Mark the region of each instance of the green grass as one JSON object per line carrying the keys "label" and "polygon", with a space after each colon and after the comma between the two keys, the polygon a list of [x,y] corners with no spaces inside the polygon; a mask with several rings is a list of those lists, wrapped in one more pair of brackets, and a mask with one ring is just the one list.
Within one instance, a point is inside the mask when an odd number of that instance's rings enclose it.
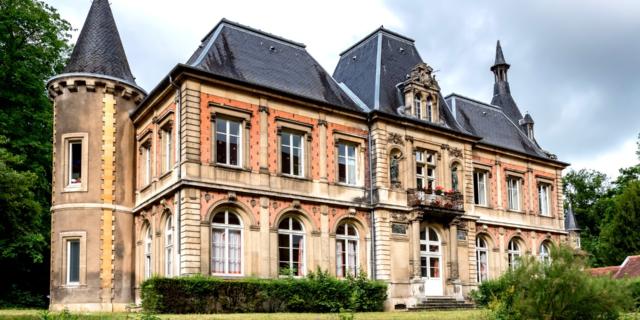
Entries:
{"label": "green grass", "polygon": [[[458,311],[407,312],[392,312],[356,313],[354,319],[362,320],[366,319],[379,320],[385,319],[402,320],[461,320],[482,319],[487,312],[483,310],[462,310]],[[339,314],[278,313],[270,314],[266,313],[254,314],[224,314],[202,315],[158,315],[162,319],[192,320],[201,319],[215,319],[260,320],[265,319],[302,320],[306,319],[313,320],[332,320],[341,319]],[[103,320],[139,319],[141,315],[136,313],[72,313],[73,319],[105,319]],[[0,310],[0,319],[15,319],[22,320],[41,319],[43,310],[17,310],[9,309],[7,310]],[[56,320],[59,313],[50,313]]]}

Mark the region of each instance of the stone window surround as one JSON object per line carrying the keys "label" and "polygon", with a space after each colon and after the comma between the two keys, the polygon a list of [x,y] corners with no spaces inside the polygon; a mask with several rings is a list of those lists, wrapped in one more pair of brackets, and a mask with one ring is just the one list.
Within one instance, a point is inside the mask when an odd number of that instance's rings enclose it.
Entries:
{"label": "stone window surround", "polygon": [[[526,173],[522,172],[513,170],[505,169],[505,190],[506,192],[505,199],[507,203],[507,211],[521,213],[525,213],[524,202],[524,181],[525,183],[524,174]],[[508,187],[508,183],[509,179],[519,179],[518,198],[518,210],[510,209],[509,207],[508,194],[509,192]]]}
{"label": "stone window surround", "polygon": [[[250,166],[250,133],[252,112],[251,111],[235,107],[211,102],[209,105],[209,110],[211,114],[211,156],[210,165],[233,169],[240,169],[249,170]],[[227,120],[236,121],[240,122],[240,158],[240,165],[236,166],[218,163],[216,159],[216,118],[221,118]]]}
{"label": "stone window surround", "polygon": [[[538,187],[542,184],[548,186],[549,193],[548,194],[548,203],[549,211],[545,216],[542,212],[541,208],[538,208],[538,212],[542,217],[551,218],[554,216],[554,195],[553,197],[554,191],[554,184],[552,179],[546,177],[540,176],[535,176],[536,188],[536,192],[538,196],[535,198],[539,198],[539,192]],[[538,200],[539,203],[539,199]]]}
{"label": "stone window surround", "polygon": [[[154,160],[153,153],[153,137],[151,129],[146,129],[140,136],[138,140],[138,170],[139,174],[138,181],[138,187],[139,191],[145,190],[152,184],[154,176],[153,166]],[[143,155],[146,148],[148,148],[150,153],[150,160],[149,167],[151,168],[146,168],[147,163],[144,163]],[[149,180],[146,184],[144,176],[146,170],[149,170]]]}
{"label": "stone window surround", "polygon": [[[335,181],[336,184],[350,187],[363,187],[365,179],[365,172],[364,168],[366,168],[365,164],[366,160],[365,157],[366,147],[366,137],[338,130],[333,130],[334,143],[335,155],[334,159]],[[354,184],[339,182],[339,173],[338,148],[339,144],[350,144],[356,146],[356,183]]]}
{"label": "stone window surround", "polygon": [[[493,176],[492,172],[492,168],[491,166],[475,163],[473,165],[473,172],[474,176],[477,171],[484,172],[486,176],[485,183],[485,204],[483,205],[479,204],[475,204],[475,198],[474,201],[474,205],[476,206],[488,208],[492,208],[491,201],[490,201],[492,181]],[[474,177],[471,182],[475,181]],[[475,188],[475,185],[472,187]]]}
{"label": "stone window surround", "polygon": [[[416,140],[414,143],[414,145],[411,156],[411,165],[414,171],[417,164],[415,156],[416,152],[425,152],[424,166],[425,164],[425,171],[424,175],[425,179],[429,179],[427,177],[426,169],[428,166],[432,166],[434,170],[434,178],[433,182],[434,188],[439,185],[444,186],[444,179],[441,178],[441,172],[439,172],[440,168],[442,164],[441,153],[436,149],[441,147],[435,144],[423,143]],[[427,163],[426,156],[427,152],[433,154],[434,158],[433,164]],[[411,183],[411,187],[417,188],[417,182],[414,176]]]}
{"label": "stone window surround", "polygon": [[[275,122],[277,130],[277,150],[276,154],[277,158],[277,171],[280,176],[298,179],[302,179],[307,180],[311,179],[311,145],[313,125],[281,117],[276,117]],[[302,136],[302,175],[298,176],[282,172],[282,148],[281,135],[282,131],[290,133],[297,134]]]}
{"label": "stone window surround", "polygon": [[[66,133],[68,134],[63,134],[61,138],[63,143],[63,176],[64,186],[63,192],[88,192],[88,185],[87,181],[88,177],[88,156],[89,152],[88,133]],[[81,165],[81,182],[79,186],[71,186],[69,180],[70,172],[70,142],[80,141],[82,146]]]}
{"label": "stone window surround", "polygon": [[[434,123],[439,119],[439,110],[438,106],[439,98],[437,92],[430,90],[423,89],[423,87],[412,85],[413,88],[411,88],[406,92],[405,97],[405,101],[409,101],[410,114],[414,116],[416,115],[415,104],[414,102],[416,93],[421,95],[421,116],[420,120],[423,120]],[[428,120],[427,113],[427,98],[431,96],[431,121]]]}
{"label": "stone window surround", "polygon": [[[160,142],[160,157],[161,161],[160,166],[161,177],[165,176],[172,171],[173,167],[176,165],[175,161],[176,140],[174,128],[174,123],[173,110],[169,110],[159,118],[158,125],[158,138]],[[166,154],[164,136],[164,132],[169,132],[171,139],[170,151],[168,156],[170,157],[169,163],[170,165],[165,169],[165,160],[167,156]]]}
{"label": "stone window surround", "polygon": [[[86,268],[87,264],[86,231],[68,231],[59,233],[59,242],[60,246],[59,249],[62,253],[61,258],[61,281],[62,287],[68,287],[70,288],[86,286]],[[79,240],[80,244],[79,271],[79,283],[67,284],[67,271],[68,273],[67,256],[67,244],[69,240]]]}

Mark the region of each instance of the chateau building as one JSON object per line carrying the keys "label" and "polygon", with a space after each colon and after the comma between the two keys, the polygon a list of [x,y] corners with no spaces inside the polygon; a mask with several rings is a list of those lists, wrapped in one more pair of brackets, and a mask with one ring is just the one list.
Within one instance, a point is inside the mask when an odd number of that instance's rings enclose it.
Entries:
{"label": "chateau building", "polygon": [[107,0],[94,0],[69,62],[63,73],[49,80],[46,87],[54,104],[54,145],[51,256],[51,310],[122,310],[140,299],[140,285],[146,277],[204,274],[230,279],[248,276],[271,278],[286,274],[301,276],[318,267],[340,277],[361,272],[389,283],[387,309],[409,307],[433,296],[454,297],[461,300],[482,281],[496,277],[518,263],[518,257],[530,254],[549,261],[550,244],[567,243],[579,247],[577,227],[570,211],[565,224],[561,176],[567,165],[540,147],[534,136],[534,121],[528,113],[523,116],[510,93],[508,78],[509,67],[498,41],[493,73],[495,85],[491,104],[457,94],[443,95],[432,68],[422,59],[412,39],[381,27],[344,51],[332,76],[305,50],[305,45],[223,19],[205,36],[188,61],[176,65],[148,94],[135,83]]}

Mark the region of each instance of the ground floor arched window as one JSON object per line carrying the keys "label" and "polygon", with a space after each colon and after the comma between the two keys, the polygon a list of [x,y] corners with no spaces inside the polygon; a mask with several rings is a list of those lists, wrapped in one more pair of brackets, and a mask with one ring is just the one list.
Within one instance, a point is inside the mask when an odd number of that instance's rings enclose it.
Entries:
{"label": "ground floor arched window", "polygon": [[227,275],[242,275],[242,222],[238,215],[228,210],[224,210],[215,214],[212,220],[212,243],[211,270],[212,274]]}
{"label": "ground floor arched window", "polygon": [[353,275],[357,275],[358,269],[358,258],[359,242],[357,229],[353,224],[347,223],[343,223],[336,229],[336,277],[344,277],[349,274]]}
{"label": "ground floor arched window", "polygon": [[304,248],[305,244],[305,238],[304,227],[300,220],[294,217],[285,217],[280,223],[278,227],[279,269],[279,274],[287,275],[302,276],[305,274],[305,252]]}
{"label": "ground floor arched window", "polygon": [[541,262],[545,264],[550,264],[551,262],[550,249],[548,242],[544,242],[540,245],[539,252],[539,258]]}
{"label": "ground floor arched window", "polygon": [[482,236],[478,236],[476,240],[476,250],[477,272],[477,282],[480,283],[484,281],[488,280],[488,272],[489,268],[488,261],[489,252],[487,242]]}
{"label": "ground floor arched window", "polygon": [[517,240],[513,239],[509,242],[508,247],[508,265],[510,269],[514,269],[518,266],[520,258],[522,255],[520,246]]}
{"label": "ground floor arched window", "polygon": [[152,273],[152,233],[150,225],[147,225],[144,238],[144,278],[147,279],[151,277]]}
{"label": "ground floor arched window", "polygon": [[173,225],[171,216],[167,216],[165,224],[165,239],[164,243],[165,247],[165,275],[168,277],[173,276]]}

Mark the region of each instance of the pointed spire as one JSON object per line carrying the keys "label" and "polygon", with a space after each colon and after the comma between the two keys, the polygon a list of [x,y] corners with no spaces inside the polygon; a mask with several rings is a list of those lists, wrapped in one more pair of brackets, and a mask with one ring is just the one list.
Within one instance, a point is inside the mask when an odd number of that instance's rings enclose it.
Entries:
{"label": "pointed spire", "polygon": [[578,225],[576,221],[575,216],[572,209],[571,203],[569,203],[567,209],[565,213],[565,230],[568,231],[577,231],[581,230]]}
{"label": "pointed spire", "polygon": [[507,64],[506,63],[501,46],[499,39],[497,42],[496,51],[496,56],[494,65],[505,64]]}
{"label": "pointed spire", "polygon": [[108,0],[93,0],[92,4],[68,64],[62,73],[87,73],[108,76],[118,78],[135,85],[135,80],[131,72],[128,62],[116,25]]}

